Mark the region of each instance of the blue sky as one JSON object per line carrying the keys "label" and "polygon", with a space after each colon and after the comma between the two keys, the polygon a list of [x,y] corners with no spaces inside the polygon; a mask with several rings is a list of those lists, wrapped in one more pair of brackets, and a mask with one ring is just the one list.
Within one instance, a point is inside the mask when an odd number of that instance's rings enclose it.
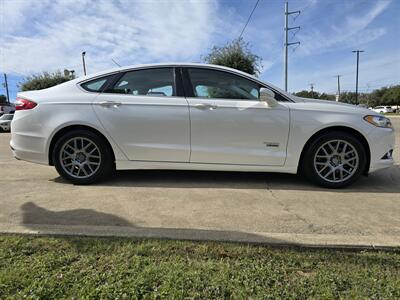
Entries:
{"label": "blue sky", "polygon": [[[213,45],[221,46],[238,37],[256,1],[250,0],[215,1],[211,0],[142,1],[126,0],[115,1],[67,0],[0,0],[0,72],[8,74],[11,100],[15,98],[18,83],[22,77],[42,71],[74,69],[79,77],[83,73],[80,53],[85,50],[89,73],[113,67],[112,58],[122,65],[170,61],[200,62]],[[361,91],[369,91],[382,86],[400,83],[400,0],[289,0],[289,10],[302,10],[301,15],[295,19],[290,16],[290,26],[301,26],[301,30],[291,40],[302,42],[299,48],[289,50],[289,91],[309,89],[309,83],[314,83],[316,90],[332,93],[336,91],[336,75],[340,74],[342,90],[355,90],[355,55],[351,51],[355,49],[366,50],[361,54],[359,86]],[[250,45],[252,51],[263,59],[263,70],[261,78],[283,88],[283,54],[284,0],[261,0],[243,36]],[[5,93],[1,86],[0,93]]]}

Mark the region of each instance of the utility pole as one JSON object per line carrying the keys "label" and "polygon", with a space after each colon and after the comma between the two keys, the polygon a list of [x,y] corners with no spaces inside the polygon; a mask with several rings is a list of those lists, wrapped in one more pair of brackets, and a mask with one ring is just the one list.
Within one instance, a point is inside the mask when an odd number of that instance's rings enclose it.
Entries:
{"label": "utility pole", "polygon": [[357,53],[357,58],[356,75],[356,100],[355,98],[356,102],[356,106],[358,103],[358,84],[359,68],[359,54],[365,51],[363,50],[355,50],[351,52],[356,53]]}
{"label": "utility pole", "polygon": [[5,89],[6,89],[7,99],[8,104],[10,104],[9,93],[7,78],[7,77],[6,73],[4,73]]}
{"label": "utility pole", "polygon": [[337,102],[340,101],[340,77],[343,75],[336,75],[337,79],[337,95],[336,100]]}
{"label": "utility pole", "polygon": [[284,38],[285,36],[284,51],[284,79],[285,91],[287,91],[288,87],[288,47],[292,45],[298,44],[299,46],[300,42],[295,42],[289,43],[288,34],[290,30],[296,30],[296,29],[300,30],[300,26],[294,27],[289,27],[288,23],[288,19],[289,15],[293,14],[297,14],[298,15],[302,12],[298,11],[300,10],[296,11],[289,12],[288,3],[286,0],[285,5],[285,26],[284,31],[285,33]]}
{"label": "utility pole", "polygon": [[314,83],[310,83],[311,95],[313,98],[314,96]]}
{"label": "utility pole", "polygon": [[86,51],[82,52],[82,58],[83,66],[84,74],[86,77],[86,69],[85,60],[85,56],[86,52],[84,52]]}

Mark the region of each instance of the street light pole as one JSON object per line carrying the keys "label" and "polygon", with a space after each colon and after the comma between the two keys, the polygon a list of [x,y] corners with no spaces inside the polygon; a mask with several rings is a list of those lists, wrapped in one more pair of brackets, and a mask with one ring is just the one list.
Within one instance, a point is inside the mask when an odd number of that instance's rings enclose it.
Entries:
{"label": "street light pole", "polygon": [[337,79],[337,94],[336,101],[340,101],[340,77],[343,75],[336,75]]}
{"label": "street light pole", "polygon": [[86,51],[82,52],[82,58],[83,66],[84,74],[86,77],[86,69],[85,60],[85,56],[86,52],[84,52]]}
{"label": "street light pole", "polygon": [[356,102],[356,106],[358,103],[358,85],[359,69],[359,54],[365,51],[363,50],[355,50],[351,52],[356,53],[357,53],[357,58],[356,75],[356,100],[355,98]]}
{"label": "street light pole", "polygon": [[7,96],[7,101],[9,105],[10,103],[9,93],[8,84],[7,77],[6,73],[4,73],[4,77],[5,85],[4,83],[5,87]]}

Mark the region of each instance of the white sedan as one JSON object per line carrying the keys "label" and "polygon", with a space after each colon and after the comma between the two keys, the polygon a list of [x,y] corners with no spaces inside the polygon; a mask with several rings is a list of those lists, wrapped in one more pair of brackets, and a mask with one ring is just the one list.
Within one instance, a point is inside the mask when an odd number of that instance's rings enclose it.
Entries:
{"label": "white sedan", "polygon": [[315,183],[325,187],[337,188],[347,186],[364,174],[393,165],[394,133],[390,119],[363,108],[329,101],[298,98],[245,73],[221,66],[198,64],[154,64],[120,68],[80,78],[43,90],[18,93],[15,117],[11,124],[12,130],[10,146],[16,158],[32,162],[55,166],[61,176],[76,184],[88,184],[105,177],[115,169],[170,169],[301,173]]}
{"label": "white sedan", "polygon": [[10,125],[14,115],[12,114],[5,114],[1,116],[0,117],[0,129],[3,131],[10,131]]}
{"label": "white sedan", "polygon": [[387,113],[392,113],[393,111],[392,107],[390,106],[378,106],[371,109],[374,111],[374,112],[382,114]]}

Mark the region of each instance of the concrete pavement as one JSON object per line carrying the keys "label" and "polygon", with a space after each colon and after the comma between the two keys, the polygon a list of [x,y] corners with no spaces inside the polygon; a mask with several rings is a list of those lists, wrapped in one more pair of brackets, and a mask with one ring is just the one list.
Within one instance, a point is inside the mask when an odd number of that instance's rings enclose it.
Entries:
{"label": "concrete pavement", "polygon": [[115,177],[101,183],[89,186],[74,186],[60,178],[53,167],[37,165],[13,159],[8,146],[10,134],[0,132],[0,232],[126,236],[249,242],[262,242],[282,244],[298,244],[310,246],[400,246],[400,118],[393,118],[394,126],[398,129],[395,153],[396,165],[390,169],[379,171],[362,179],[348,189],[332,190],[317,188],[298,176],[281,174],[212,172],[164,171],[119,171]]}

